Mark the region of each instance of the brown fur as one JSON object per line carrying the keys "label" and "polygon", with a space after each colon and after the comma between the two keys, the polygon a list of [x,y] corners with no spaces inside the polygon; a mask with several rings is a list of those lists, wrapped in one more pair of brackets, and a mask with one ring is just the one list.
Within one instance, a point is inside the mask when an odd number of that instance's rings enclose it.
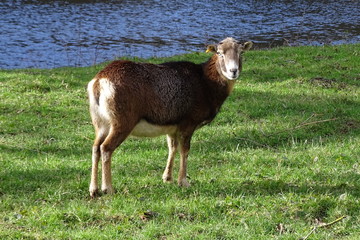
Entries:
{"label": "brown fur", "polygon": [[[165,182],[171,181],[174,157],[179,145],[181,158],[178,185],[183,186],[188,186],[186,175],[187,156],[190,148],[190,141],[194,131],[198,128],[212,121],[218,112],[221,106],[232,90],[235,81],[229,81],[223,74],[222,69],[226,71],[225,62],[227,57],[215,54],[204,64],[196,64],[189,62],[170,62],[157,65],[146,63],[137,63],[129,61],[114,61],[97,74],[93,80],[92,88],[88,86],[89,96],[96,100],[90,103],[90,109],[96,133],[96,137],[93,148],[93,161],[92,178],[90,186],[90,196],[97,195],[97,164],[101,155],[103,164],[102,191],[112,193],[110,164],[112,152],[132,133],[137,126],[142,132],[144,127],[154,129],[155,133],[161,129],[168,135],[169,154],[168,163],[163,176]],[[238,63],[238,74],[241,70],[241,57],[239,52],[242,45],[228,38],[214,50],[222,51],[225,56],[227,50]]]}

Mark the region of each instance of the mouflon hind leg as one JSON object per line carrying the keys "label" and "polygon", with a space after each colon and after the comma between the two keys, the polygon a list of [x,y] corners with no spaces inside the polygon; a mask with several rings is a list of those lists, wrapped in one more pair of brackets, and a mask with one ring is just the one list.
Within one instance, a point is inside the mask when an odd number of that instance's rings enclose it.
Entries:
{"label": "mouflon hind leg", "polygon": [[111,163],[111,159],[112,155],[115,150],[127,137],[130,133],[132,128],[130,128],[112,127],[109,134],[106,138],[102,145],[101,144],[100,148],[102,159],[102,184],[101,189],[104,193],[108,194],[112,194],[115,192],[113,186],[112,186]]}

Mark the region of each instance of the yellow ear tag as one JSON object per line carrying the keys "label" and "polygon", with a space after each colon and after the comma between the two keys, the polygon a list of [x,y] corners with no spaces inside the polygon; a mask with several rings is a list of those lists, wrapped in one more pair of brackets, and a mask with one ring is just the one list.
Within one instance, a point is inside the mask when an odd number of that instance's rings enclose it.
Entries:
{"label": "yellow ear tag", "polygon": [[215,50],[214,46],[211,45],[207,47],[206,52],[207,53],[212,52],[216,51]]}

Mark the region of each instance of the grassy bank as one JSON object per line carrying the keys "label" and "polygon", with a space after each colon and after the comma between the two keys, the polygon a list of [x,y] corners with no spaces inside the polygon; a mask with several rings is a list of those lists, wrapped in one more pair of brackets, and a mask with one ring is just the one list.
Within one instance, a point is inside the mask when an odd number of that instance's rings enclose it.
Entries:
{"label": "grassy bank", "polygon": [[[244,69],[234,91],[213,123],[199,130],[193,137],[188,172],[192,186],[186,189],[162,183],[161,177],[166,161],[167,150],[165,138],[143,139],[128,139],[117,151],[113,159],[113,182],[118,194],[91,200],[88,196],[91,161],[91,146],[94,135],[88,112],[85,85],[104,65],[84,68],[63,68],[48,70],[0,70],[0,233],[1,239],[298,239],[307,235],[313,227],[345,216],[347,217],[327,228],[320,228],[308,239],[357,239],[360,234],[360,74],[359,70],[360,44],[339,46],[278,48],[270,50],[251,51],[244,54]],[[204,61],[210,56],[201,52],[172,58],[143,60],[157,63],[170,60]]]}

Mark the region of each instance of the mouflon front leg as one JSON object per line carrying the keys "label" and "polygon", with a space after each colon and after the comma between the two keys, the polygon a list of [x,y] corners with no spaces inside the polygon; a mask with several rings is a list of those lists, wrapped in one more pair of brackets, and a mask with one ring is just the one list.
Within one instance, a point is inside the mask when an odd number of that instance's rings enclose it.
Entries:
{"label": "mouflon front leg", "polygon": [[178,145],[178,141],[175,135],[167,135],[167,140],[169,151],[168,159],[167,160],[167,164],[162,178],[165,183],[169,183],[173,181],[173,176],[172,178],[174,159],[177,151]]}

